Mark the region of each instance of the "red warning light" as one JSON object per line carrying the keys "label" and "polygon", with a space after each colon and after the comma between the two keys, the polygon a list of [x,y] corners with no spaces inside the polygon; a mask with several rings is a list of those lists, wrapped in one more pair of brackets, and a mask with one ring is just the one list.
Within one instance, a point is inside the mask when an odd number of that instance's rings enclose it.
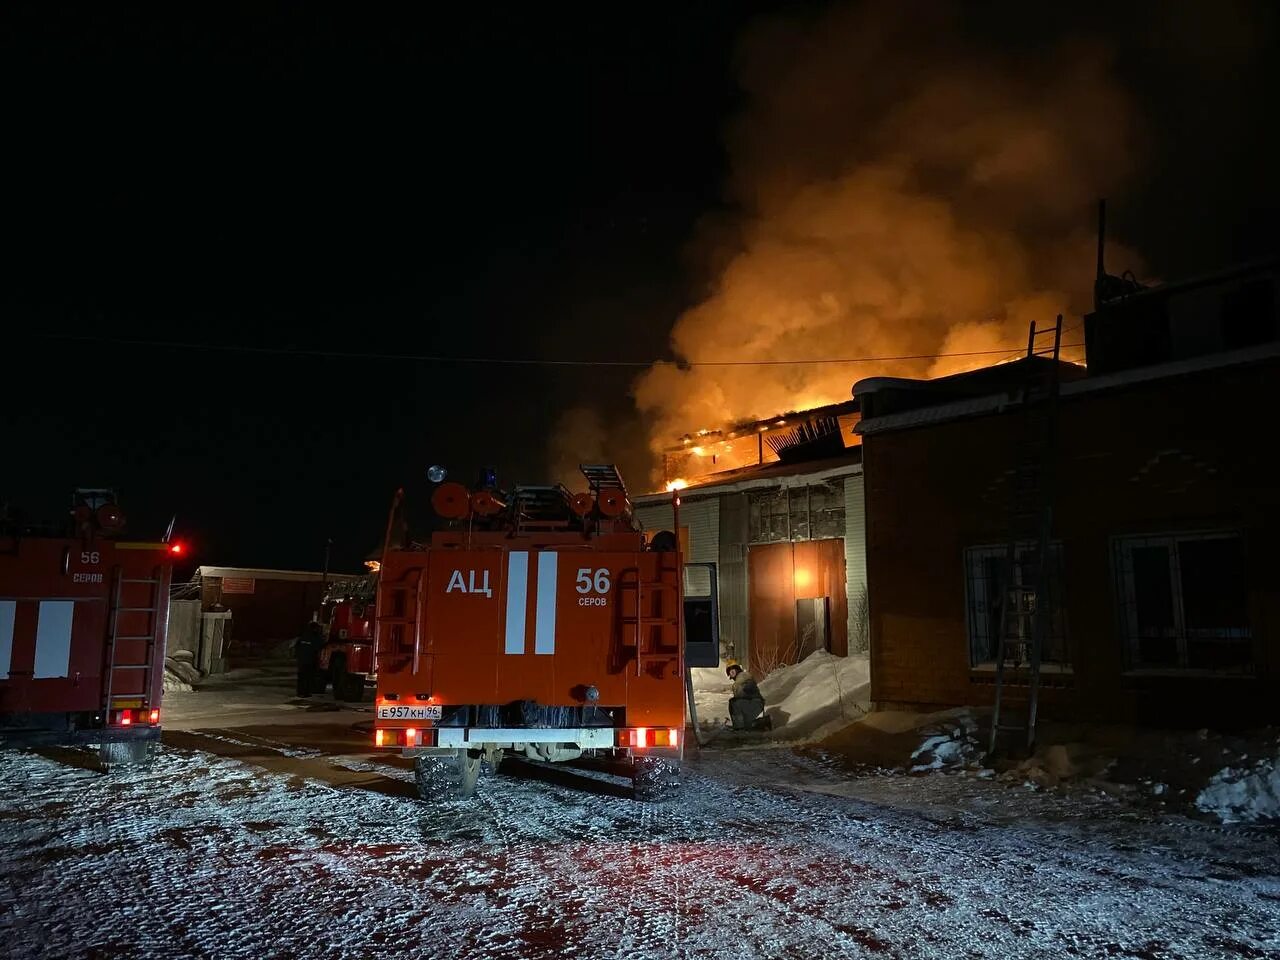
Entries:
{"label": "red warning light", "polygon": [[182,543],[178,542],[173,542],[169,549],[172,554],[177,555],[181,555],[184,551],[184,547]]}

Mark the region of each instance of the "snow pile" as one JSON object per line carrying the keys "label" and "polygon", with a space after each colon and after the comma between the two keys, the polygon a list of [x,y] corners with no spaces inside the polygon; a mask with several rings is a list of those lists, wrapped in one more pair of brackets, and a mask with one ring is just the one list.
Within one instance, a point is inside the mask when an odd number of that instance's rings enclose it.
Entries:
{"label": "snow pile", "polygon": [[693,691],[699,726],[707,727],[721,726],[729,723],[728,701],[732,694],[732,683],[729,679],[723,665],[713,668],[691,668]]}
{"label": "snow pile", "polygon": [[1261,759],[1251,768],[1227,767],[1216,773],[1196,798],[1195,805],[1200,810],[1218,817],[1224,823],[1280,819],[1280,755],[1274,757]]}
{"label": "snow pile", "polygon": [[819,649],[800,663],[777,668],[758,684],[766,702],[766,711],[776,732],[788,737],[823,737],[864,716],[868,712],[870,689],[869,659],[864,656],[839,657]]}
{"label": "snow pile", "polygon": [[911,772],[915,773],[939,770],[961,766],[979,765],[984,753],[977,740],[978,725],[976,719],[965,711],[939,724],[932,725],[921,730],[925,738],[911,755]]}

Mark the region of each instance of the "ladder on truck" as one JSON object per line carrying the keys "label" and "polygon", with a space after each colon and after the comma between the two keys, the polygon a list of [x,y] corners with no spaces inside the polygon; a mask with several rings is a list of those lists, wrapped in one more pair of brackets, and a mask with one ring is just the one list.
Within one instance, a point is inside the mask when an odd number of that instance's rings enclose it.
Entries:
{"label": "ladder on truck", "polygon": [[[1022,361],[1027,377],[1021,386],[1009,515],[1009,533],[1001,580],[1002,592],[996,655],[994,706],[988,753],[995,754],[1002,734],[1022,733],[1027,751],[1034,747],[1042,657],[1050,610],[1048,601],[1052,520],[1054,447],[1056,433],[1062,318],[1059,314],[1053,325],[1038,330],[1034,320],[1030,326],[1026,358]],[[1014,685],[1006,670],[1026,683],[1015,688],[1026,694],[1021,718],[1011,718],[1010,694]]]}
{"label": "ladder on truck", "polygon": [[[104,720],[108,725],[116,700],[123,700],[128,707],[150,708],[156,648],[160,640],[160,632],[162,604],[168,602],[161,592],[164,583],[163,570],[158,567],[153,569],[150,577],[136,578],[126,577],[122,568],[117,566],[115,572],[105,669],[103,706]],[[117,662],[120,642],[145,642],[143,662]],[[117,694],[117,673],[141,673],[142,681],[139,693]],[[149,628],[146,633],[121,634],[121,614],[138,615],[146,618]],[[147,589],[147,606],[141,607],[124,606],[125,585],[145,585]],[[130,616],[130,620],[136,622],[139,616]]]}

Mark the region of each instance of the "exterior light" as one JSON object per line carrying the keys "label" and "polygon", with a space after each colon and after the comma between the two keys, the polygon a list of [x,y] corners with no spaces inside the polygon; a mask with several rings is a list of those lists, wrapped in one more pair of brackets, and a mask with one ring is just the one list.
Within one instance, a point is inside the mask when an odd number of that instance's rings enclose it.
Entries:
{"label": "exterior light", "polygon": [[597,687],[593,685],[586,686],[584,693],[584,697],[586,701],[594,703],[599,700],[599,691]]}
{"label": "exterior light", "polygon": [[433,483],[441,483],[447,478],[447,472],[444,467],[437,465],[433,465],[428,468],[427,473],[428,479]]}
{"label": "exterior light", "polygon": [[171,554],[180,555],[184,552],[184,545],[180,542],[175,542],[170,545],[169,550]]}

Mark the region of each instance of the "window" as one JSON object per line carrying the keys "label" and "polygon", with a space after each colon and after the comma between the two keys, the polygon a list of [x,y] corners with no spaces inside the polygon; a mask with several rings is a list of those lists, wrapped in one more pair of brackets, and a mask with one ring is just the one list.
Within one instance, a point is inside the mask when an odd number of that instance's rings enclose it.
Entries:
{"label": "window", "polygon": [[844,485],[840,478],[824,483],[752,494],[749,498],[750,508],[750,543],[762,543],[842,538],[845,533]]}
{"label": "window", "polygon": [[1117,538],[1113,544],[1113,565],[1120,626],[1129,666],[1138,669],[1183,669],[1252,674],[1252,637],[1248,617],[1244,538],[1234,531]]}
{"label": "window", "polygon": [[[1037,545],[1031,541],[1018,544],[1011,578],[1009,574],[1008,549],[1006,544],[976,546],[965,549],[966,591],[971,663],[975,666],[994,663],[998,655],[998,645],[1003,626],[1005,603],[1021,603],[1026,612],[1033,613],[1038,599],[1035,592]],[[1049,605],[1041,654],[1041,664],[1069,665],[1065,606],[1063,594],[1062,547],[1060,543],[1051,543],[1047,560],[1045,601]],[[1030,649],[1019,645],[1016,641],[1030,642],[1031,617],[1009,619],[1011,628],[1016,631],[1006,639],[1008,657],[1012,659]]]}

